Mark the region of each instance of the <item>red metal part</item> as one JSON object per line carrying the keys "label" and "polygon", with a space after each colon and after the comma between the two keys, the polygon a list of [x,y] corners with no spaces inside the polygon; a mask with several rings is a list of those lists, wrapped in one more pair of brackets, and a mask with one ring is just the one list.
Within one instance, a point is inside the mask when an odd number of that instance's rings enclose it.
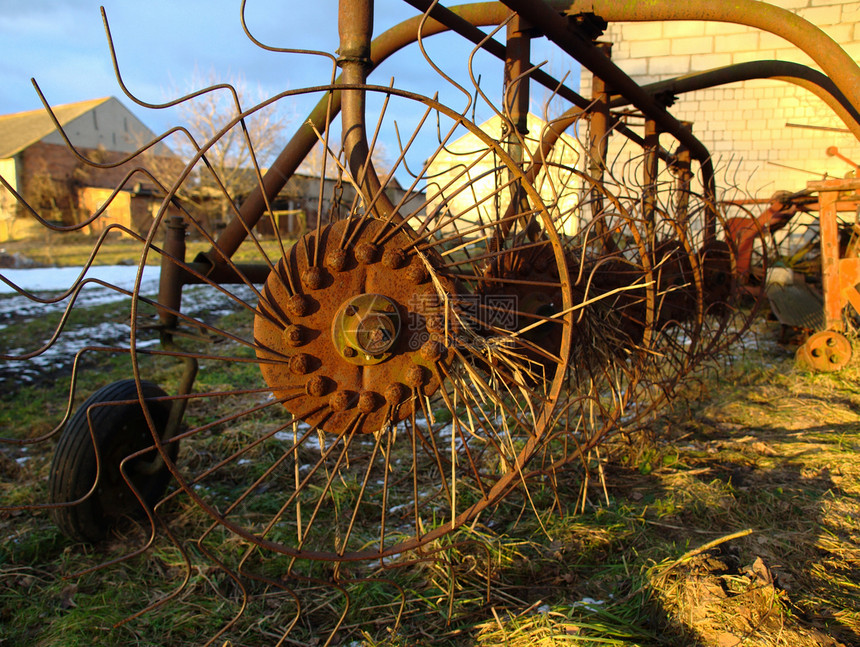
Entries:
{"label": "red metal part", "polygon": [[837,146],[831,146],[826,149],[826,153],[828,156],[835,157],[845,162],[854,168],[856,174],[860,169],[860,165],[848,158],[839,153]]}
{"label": "red metal part", "polygon": [[757,218],[741,217],[729,219],[726,224],[727,234],[734,243],[736,250],[736,273],[739,281],[744,284],[749,281],[752,270],[752,257],[756,241],[760,240],[764,231],[768,229],[771,233],[781,228],[797,213],[799,206],[790,200],[777,199],[771,202],[767,208]]}

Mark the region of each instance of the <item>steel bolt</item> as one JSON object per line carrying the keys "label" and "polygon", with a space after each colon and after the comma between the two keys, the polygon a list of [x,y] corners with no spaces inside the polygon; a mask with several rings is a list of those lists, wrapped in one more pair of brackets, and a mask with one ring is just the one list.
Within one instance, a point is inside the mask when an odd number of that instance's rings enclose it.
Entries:
{"label": "steel bolt", "polygon": [[305,353],[299,353],[291,358],[289,366],[292,373],[296,375],[304,375],[311,371],[313,362],[313,357]]}
{"label": "steel bolt", "polygon": [[351,358],[356,356],[358,351],[354,348],[350,346],[346,346],[343,350],[343,355],[346,357]]}
{"label": "steel bolt", "polygon": [[355,316],[358,312],[356,307],[355,306],[350,304],[346,306],[345,310],[345,314],[349,316]]}
{"label": "steel bolt", "polygon": [[444,318],[439,315],[431,315],[426,317],[426,321],[425,325],[427,330],[431,332],[442,332],[444,328]]}
{"label": "steel bolt", "polygon": [[378,248],[375,244],[368,242],[363,242],[358,245],[355,250],[355,256],[358,261],[363,264],[368,264],[372,263],[376,260],[378,252]]}
{"label": "steel bolt", "polygon": [[327,255],[325,261],[326,265],[334,272],[342,272],[345,266],[347,259],[347,252],[343,249],[333,249]]}
{"label": "steel bolt", "polygon": [[364,391],[359,395],[358,404],[358,408],[361,413],[370,413],[377,407],[377,394],[371,391]]}
{"label": "steel bolt", "polygon": [[430,362],[434,362],[445,357],[447,350],[440,342],[434,340],[430,340],[423,344],[419,352],[422,358]]}
{"label": "steel bolt", "polygon": [[319,267],[311,266],[304,271],[301,277],[303,285],[307,288],[312,290],[316,290],[322,287],[324,279],[323,271]]}
{"label": "steel bolt", "polygon": [[425,382],[426,376],[424,367],[419,365],[414,365],[408,369],[405,377],[406,383],[410,388],[420,388]]}
{"label": "steel bolt", "polygon": [[427,280],[428,276],[426,269],[420,259],[418,259],[410,265],[406,270],[407,278],[414,283],[420,284]]}
{"label": "steel bolt", "polygon": [[351,399],[349,395],[346,391],[340,390],[332,394],[329,399],[329,405],[333,411],[338,412],[344,411],[351,407]]}
{"label": "steel bolt", "polygon": [[388,386],[385,391],[385,400],[391,407],[395,406],[402,402],[406,394],[406,389],[402,384],[395,382]]}
{"label": "steel bolt", "polygon": [[297,317],[302,317],[306,315],[309,309],[309,304],[306,298],[300,294],[294,294],[288,301],[287,306],[287,310],[290,315]]}
{"label": "steel bolt", "polygon": [[426,307],[431,308],[439,307],[442,303],[438,294],[434,289],[433,291],[422,295],[422,302]]}
{"label": "steel bolt", "polygon": [[283,336],[286,342],[289,346],[296,347],[302,345],[304,342],[304,329],[299,325],[291,324],[286,326],[283,332]]}
{"label": "steel bolt", "polygon": [[323,376],[313,376],[306,383],[305,388],[307,395],[315,397],[322,397],[328,390],[329,382],[327,378]]}
{"label": "steel bolt", "polygon": [[405,264],[406,258],[404,252],[400,249],[387,249],[383,254],[382,263],[386,268],[394,270],[400,268]]}

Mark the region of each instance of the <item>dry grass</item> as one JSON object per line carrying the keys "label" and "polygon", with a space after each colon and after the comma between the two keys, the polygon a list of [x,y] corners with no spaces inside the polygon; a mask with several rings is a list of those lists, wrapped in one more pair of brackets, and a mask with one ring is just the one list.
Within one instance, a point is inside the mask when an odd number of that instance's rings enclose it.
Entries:
{"label": "dry grass", "polygon": [[[422,561],[398,568],[344,569],[335,575],[327,566],[314,571],[315,579],[245,580],[248,602],[240,620],[219,634],[242,609],[242,589],[205,551],[207,544],[182,543],[187,555],[161,539],[145,554],[78,577],[74,574],[128,553],[145,538],[132,528],[96,550],[61,539],[44,515],[8,514],[0,517],[0,645],[201,644],[212,637],[219,646],[288,645],[466,645],[527,647],[557,645],[699,645],[703,646],[860,645],[860,362],[837,375],[814,375],[795,372],[789,352],[778,348],[737,359],[732,370],[709,375],[641,435],[602,447],[599,460],[595,454],[582,511],[582,472],[572,469],[556,482],[559,498],[535,482],[529,492],[543,518],[538,522],[526,497],[514,495],[476,524],[430,546]],[[0,466],[4,496],[43,486],[48,453],[19,464],[6,460]],[[201,516],[181,498],[166,510],[177,538],[200,536]],[[237,539],[215,533],[207,539],[233,565],[245,548]],[[284,571],[282,562],[254,554],[247,570],[264,575]],[[178,596],[144,616],[112,627],[172,592]],[[189,584],[177,589],[187,572]]]}

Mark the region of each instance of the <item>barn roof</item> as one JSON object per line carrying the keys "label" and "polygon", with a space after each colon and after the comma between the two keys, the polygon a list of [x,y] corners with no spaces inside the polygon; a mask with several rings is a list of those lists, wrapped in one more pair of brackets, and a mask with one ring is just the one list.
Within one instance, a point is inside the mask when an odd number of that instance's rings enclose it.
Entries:
{"label": "barn roof", "polygon": [[[44,109],[10,114],[0,116],[0,159],[11,157],[39,141],[56,130],[55,126],[48,112]],[[105,102],[110,101],[110,96],[73,103],[53,106],[52,110],[58,121],[63,126]]]}

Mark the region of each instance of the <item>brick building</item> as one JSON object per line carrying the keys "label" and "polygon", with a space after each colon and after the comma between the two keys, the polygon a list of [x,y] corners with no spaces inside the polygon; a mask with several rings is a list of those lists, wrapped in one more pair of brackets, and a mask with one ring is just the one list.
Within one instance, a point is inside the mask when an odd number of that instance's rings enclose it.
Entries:
{"label": "brick building", "polygon": [[[722,172],[721,183],[736,184],[744,192],[764,199],[778,190],[797,191],[826,174],[831,177],[844,177],[852,168],[844,160],[826,155],[828,147],[836,146],[841,154],[860,164],[860,144],[821,99],[797,85],[777,80],[754,80],[693,92],[679,96],[671,111],[678,118],[692,123],[694,133],[709,149]],[[728,65],[767,59],[795,62],[819,69],[809,57],[789,42],[773,34],[740,25],[714,22],[668,21],[612,23],[600,39],[612,43],[612,60],[641,85]],[[860,59],[860,3],[855,0],[769,0],[771,4],[790,10],[819,27],[841,46],[855,60]],[[591,95],[591,75],[583,69],[581,91],[586,97]]]}
{"label": "brick building", "polygon": [[[104,214],[84,231],[100,231],[110,223],[118,223],[143,233],[147,230],[162,200],[155,192],[155,185],[138,173],[125,178],[140,160],[105,169],[93,168],[77,157],[64,140],[46,110],[39,110],[0,116],[0,174],[8,185],[44,218],[68,225],[83,222],[104,205],[117,187],[122,188],[108,204]],[[79,154],[101,164],[119,161],[156,136],[116,98],[109,97],[53,107],[53,112]],[[0,241],[25,234],[35,221],[10,191],[0,185]],[[170,160],[171,154],[166,146],[159,144],[152,153]]]}

